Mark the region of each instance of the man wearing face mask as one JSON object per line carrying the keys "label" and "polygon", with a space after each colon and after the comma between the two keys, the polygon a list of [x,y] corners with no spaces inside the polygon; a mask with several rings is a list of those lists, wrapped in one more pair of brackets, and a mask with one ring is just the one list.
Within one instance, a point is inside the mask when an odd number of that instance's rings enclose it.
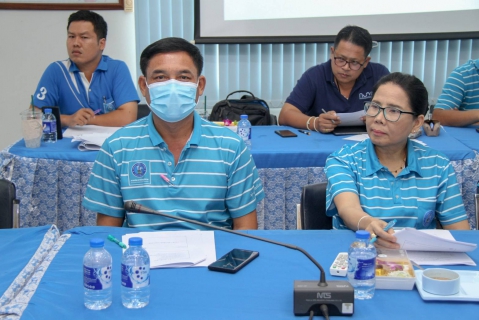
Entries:
{"label": "man wearing face mask", "polygon": [[202,228],[196,225],[152,215],[126,212],[123,208],[124,202],[131,200],[158,211],[226,228],[241,229],[257,229],[256,205],[264,196],[263,187],[253,160],[243,141],[228,128],[217,126],[203,119],[194,111],[197,101],[204,91],[206,80],[201,74],[203,59],[197,47],[181,38],[165,38],[148,46],[141,55],[140,66],[143,74],[137,82],[152,112],[147,116],[119,130],[106,140],[95,162],[83,202],[85,208],[98,212],[96,225],[139,227],[163,230],[194,229]]}

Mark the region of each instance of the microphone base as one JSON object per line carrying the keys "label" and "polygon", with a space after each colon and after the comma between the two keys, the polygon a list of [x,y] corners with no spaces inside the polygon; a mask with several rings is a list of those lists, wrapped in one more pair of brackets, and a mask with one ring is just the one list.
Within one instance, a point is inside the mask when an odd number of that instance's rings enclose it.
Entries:
{"label": "microphone base", "polygon": [[330,316],[352,316],[354,312],[354,290],[348,281],[327,281],[328,286],[322,287],[318,286],[318,281],[294,280],[294,314],[297,316],[302,316],[309,315],[310,311],[313,310],[315,315],[321,315],[320,306],[324,304],[328,306]]}

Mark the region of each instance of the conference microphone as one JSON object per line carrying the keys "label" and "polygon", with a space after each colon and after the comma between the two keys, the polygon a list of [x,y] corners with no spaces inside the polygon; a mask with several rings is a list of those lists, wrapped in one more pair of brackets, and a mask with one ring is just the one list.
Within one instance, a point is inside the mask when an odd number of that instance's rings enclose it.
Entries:
{"label": "conference microphone", "polygon": [[317,266],[320,271],[320,278],[319,282],[314,281],[298,280],[294,280],[294,315],[310,315],[311,310],[318,315],[322,313],[320,309],[323,304],[329,306],[329,315],[352,315],[354,311],[354,290],[348,281],[332,281],[326,282],[325,273],[322,267],[310,254],[300,247],[284,243],[271,240],[253,235],[240,232],[181,217],[171,215],[156,211],[133,201],[126,201],[124,205],[124,209],[130,212],[152,214],[186,222],[221,231],[277,245],[302,252],[311,261]]}

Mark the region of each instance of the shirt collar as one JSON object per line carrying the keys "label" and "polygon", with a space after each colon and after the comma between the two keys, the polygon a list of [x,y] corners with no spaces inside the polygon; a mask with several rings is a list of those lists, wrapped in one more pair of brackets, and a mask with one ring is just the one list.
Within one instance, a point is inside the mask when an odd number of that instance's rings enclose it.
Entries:
{"label": "shirt collar", "polygon": [[[408,138],[407,147],[407,153],[406,166],[401,172],[398,176],[406,175],[411,172],[416,172],[420,177],[424,176],[424,173],[418,163],[417,158],[415,151],[415,144]],[[368,138],[365,143],[366,143],[366,175],[369,176],[375,173],[384,168],[384,169],[389,170],[381,164],[379,160],[375,151],[374,146],[370,139]]]}
{"label": "shirt collar", "polygon": [[[199,144],[202,132],[202,128],[201,126],[202,122],[202,118],[198,115],[196,111],[194,111],[194,124],[193,131],[190,137],[185,146],[187,149],[192,145],[197,146]],[[157,131],[154,125],[153,116],[153,112],[149,112],[151,113],[147,116],[148,131],[151,141],[153,145],[162,147],[167,145],[166,144],[161,136]]]}
{"label": "shirt collar", "polygon": [[[108,57],[109,56],[103,55],[98,65],[95,70],[95,71],[99,70],[103,71],[107,71],[108,67],[107,61]],[[71,59],[69,59],[70,63],[69,72],[81,72],[81,71]]]}

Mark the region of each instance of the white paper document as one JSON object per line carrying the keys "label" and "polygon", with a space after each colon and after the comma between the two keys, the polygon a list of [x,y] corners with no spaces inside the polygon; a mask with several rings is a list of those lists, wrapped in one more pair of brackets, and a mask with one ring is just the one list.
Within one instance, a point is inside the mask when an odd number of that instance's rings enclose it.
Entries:
{"label": "white paper document", "polygon": [[63,137],[72,137],[72,142],[80,141],[81,142],[78,148],[81,151],[95,150],[99,150],[106,139],[119,129],[122,127],[108,127],[92,125],[86,125],[84,126],[78,126],[70,128],[70,127],[64,132]]}
{"label": "white paper document", "polygon": [[203,231],[193,230],[191,231],[168,231],[144,232],[122,235],[122,242],[128,245],[128,239],[132,237],[141,237],[143,240],[143,246],[150,256],[150,268],[170,268],[193,267],[205,267],[216,260],[216,254],[214,238],[214,231]]}
{"label": "white paper document", "polygon": [[452,235],[448,230],[433,229],[417,230],[413,228],[405,228],[395,232],[397,242],[401,245],[401,249],[407,250],[408,256],[411,260],[420,265],[455,265],[462,264],[476,266],[475,262],[465,253],[477,249],[477,244],[464,242],[456,241]]}
{"label": "white paper document", "polygon": [[340,117],[341,123],[337,126],[359,126],[364,125],[364,121],[360,119],[362,118],[361,117],[365,116],[365,110],[355,112],[351,113],[337,113],[336,115]]}
{"label": "white paper document", "polygon": [[367,134],[359,134],[350,136],[344,138],[344,140],[358,141],[362,141],[365,140],[369,138],[369,135]]}

